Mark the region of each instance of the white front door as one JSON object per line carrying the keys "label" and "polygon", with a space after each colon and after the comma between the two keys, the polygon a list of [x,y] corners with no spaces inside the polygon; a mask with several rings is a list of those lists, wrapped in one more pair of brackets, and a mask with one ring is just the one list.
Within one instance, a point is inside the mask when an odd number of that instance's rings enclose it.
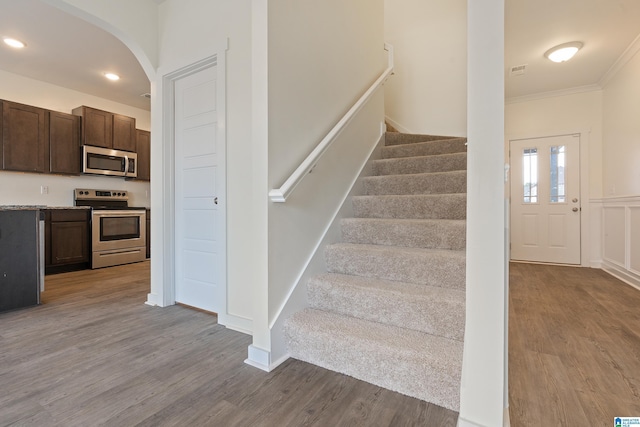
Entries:
{"label": "white front door", "polygon": [[516,260],[568,264],[580,264],[581,256],[580,224],[581,220],[579,134],[510,141],[511,187],[511,259]]}
{"label": "white front door", "polygon": [[214,65],[175,81],[175,229],[176,257],[175,298],[177,302],[208,311],[219,313],[225,307],[224,300],[226,293],[226,249],[225,186],[225,137],[220,138],[219,113],[216,93],[217,67]]}

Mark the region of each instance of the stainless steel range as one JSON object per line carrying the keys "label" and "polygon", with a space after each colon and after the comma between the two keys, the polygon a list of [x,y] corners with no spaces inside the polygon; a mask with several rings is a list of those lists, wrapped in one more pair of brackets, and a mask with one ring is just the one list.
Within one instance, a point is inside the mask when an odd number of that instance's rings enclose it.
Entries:
{"label": "stainless steel range", "polygon": [[92,269],[142,261],[146,260],[146,213],[145,208],[128,207],[128,195],[126,191],[120,190],[75,189],[75,206],[88,206],[92,208],[91,222],[92,244]]}

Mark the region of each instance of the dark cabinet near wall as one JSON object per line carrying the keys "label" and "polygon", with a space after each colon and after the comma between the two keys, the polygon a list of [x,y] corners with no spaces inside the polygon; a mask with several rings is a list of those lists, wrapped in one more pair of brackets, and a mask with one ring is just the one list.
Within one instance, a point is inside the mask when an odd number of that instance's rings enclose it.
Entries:
{"label": "dark cabinet near wall", "polygon": [[150,132],[138,129],[136,129],[136,150],[138,163],[137,180],[150,181]]}
{"label": "dark cabinet near wall", "polygon": [[81,106],[72,110],[72,114],[82,116],[81,136],[83,144],[133,152],[136,150],[136,137],[135,118],[125,116],[85,106]]}
{"label": "dark cabinet near wall", "polygon": [[73,115],[54,111],[50,111],[49,130],[50,172],[55,173],[77,175],[81,174],[80,127],[80,117]]}
{"label": "dark cabinet near wall", "polygon": [[1,139],[2,144],[0,158],[3,170],[30,172],[49,172],[49,150],[48,143],[49,115],[47,110],[35,107],[7,101],[1,101],[2,114]]}
{"label": "dark cabinet near wall", "polygon": [[54,209],[45,211],[45,273],[49,274],[67,271],[90,268],[91,247],[90,242],[90,211],[86,209]]}

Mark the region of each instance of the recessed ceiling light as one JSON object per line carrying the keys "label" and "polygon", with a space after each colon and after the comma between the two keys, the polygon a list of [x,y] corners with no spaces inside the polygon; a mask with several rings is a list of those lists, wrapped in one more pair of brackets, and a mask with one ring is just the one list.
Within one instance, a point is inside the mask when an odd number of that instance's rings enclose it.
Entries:
{"label": "recessed ceiling light", "polygon": [[106,72],[108,73],[104,73],[105,77],[113,81],[116,81],[120,79],[120,76],[114,73]]}
{"label": "recessed ceiling light", "polygon": [[19,40],[12,38],[6,37],[4,38],[3,39],[4,43],[14,48],[23,48],[27,45],[25,43]]}
{"label": "recessed ceiling light", "polygon": [[584,44],[580,42],[569,42],[554,47],[545,52],[544,56],[550,60],[557,63],[563,62],[567,61],[573,57]]}

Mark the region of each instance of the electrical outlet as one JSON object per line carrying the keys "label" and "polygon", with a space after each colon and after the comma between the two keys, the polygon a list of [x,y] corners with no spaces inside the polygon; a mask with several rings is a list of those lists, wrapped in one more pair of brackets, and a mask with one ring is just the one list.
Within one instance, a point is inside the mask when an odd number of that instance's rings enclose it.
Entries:
{"label": "electrical outlet", "polygon": [[41,186],[41,194],[49,194],[49,188],[50,187],[42,185],[44,186]]}

